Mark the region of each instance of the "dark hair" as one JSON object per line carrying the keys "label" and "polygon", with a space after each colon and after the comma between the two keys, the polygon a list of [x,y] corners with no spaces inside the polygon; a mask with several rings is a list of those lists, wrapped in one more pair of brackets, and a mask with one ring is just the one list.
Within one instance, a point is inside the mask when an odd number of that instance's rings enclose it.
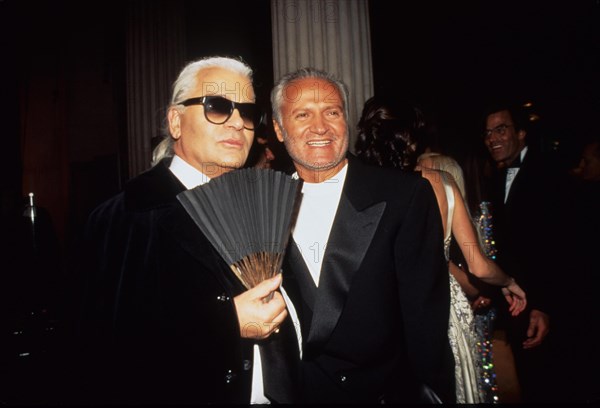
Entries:
{"label": "dark hair", "polygon": [[386,167],[395,167],[411,171],[415,166],[417,157],[423,152],[425,147],[423,143],[426,124],[424,115],[419,108],[407,102],[387,97],[379,97],[375,96],[366,101],[358,125],[358,135],[355,150],[358,157],[366,163]]}
{"label": "dark hair", "polygon": [[482,125],[485,130],[487,117],[492,114],[503,111],[508,111],[511,116],[516,131],[521,130],[528,131],[529,118],[527,113],[522,105],[516,102],[508,100],[490,102],[483,111],[482,120]]}

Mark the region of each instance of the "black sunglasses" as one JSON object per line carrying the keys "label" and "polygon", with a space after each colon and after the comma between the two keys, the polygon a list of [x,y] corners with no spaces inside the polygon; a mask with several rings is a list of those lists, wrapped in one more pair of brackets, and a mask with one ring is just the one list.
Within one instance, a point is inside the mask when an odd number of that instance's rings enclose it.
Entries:
{"label": "black sunglasses", "polygon": [[243,121],[243,127],[248,130],[253,130],[261,124],[263,117],[261,110],[257,104],[253,103],[241,103],[235,102],[220,96],[203,96],[183,100],[180,104],[184,106],[197,105],[203,105],[205,117],[208,121],[214,124],[223,124],[228,120],[237,108]]}

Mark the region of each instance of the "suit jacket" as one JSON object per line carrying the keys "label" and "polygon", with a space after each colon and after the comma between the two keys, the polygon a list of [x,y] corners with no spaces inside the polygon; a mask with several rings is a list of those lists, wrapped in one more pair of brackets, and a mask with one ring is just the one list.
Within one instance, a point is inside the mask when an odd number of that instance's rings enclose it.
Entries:
{"label": "suit jacket", "polygon": [[298,312],[302,330],[303,348],[302,369],[303,373],[302,394],[306,402],[366,403],[419,401],[417,394],[422,384],[427,384],[446,401],[454,401],[454,362],[448,342],[449,294],[448,272],[443,252],[443,234],[439,210],[431,186],[417,174],[366,166],[350,156],[345,184],[324,255],[318,290],[294,241],[290,243],[284,263],[284,285]]}
{"label": "suit jacket", "polygon": [[[501,306],[498,322],[499,327],[509,324],[514,328],[511,340],[520,347],[520,343],[524,340],[529,317],[529,310],[536,309],[552,315],[552,296],[556,293],[553,288],[559,280],[559,266],[563,264],[564,240],[569,238],[560,232],[565,221],[563,197],[558,193],[565,190],[560,186],[564,181],[558,167],[548,160],[536,149],[530,147],[512,184],[505,204],[504,202],[505,180],[506,170],[496,170],[493,176],[493,187],[492,207],[494,235],[497,251],[496,260],[506,273],[514,277],[526,292],[528,301],[528,310],[516,318],[510,318],[505,307]],[[498,299],[501,305],[507,304],[503,299]]]}
{"label": "suit jacket", "polygon": [[127,184],[123,192],[98,207],[92,214],[88,223],[84,267],[89,277],[82,323],[82,336],[86,343],[83,362],[90,379],[83,388],[85,401],[152,403],[249,403],[253,357],[251,342],[241,338],[233,297],[245,290],[219,255],[175,197],[185,188],[168,168],[168,163],[164,161]]}

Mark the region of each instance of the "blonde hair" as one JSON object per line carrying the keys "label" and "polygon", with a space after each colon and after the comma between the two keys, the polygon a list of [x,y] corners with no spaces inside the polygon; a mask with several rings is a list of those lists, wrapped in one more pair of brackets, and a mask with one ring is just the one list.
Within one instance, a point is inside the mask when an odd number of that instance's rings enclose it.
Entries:
{"label": "blonde hair", "polygon": [[432,169],[445,171],[452,176],[458,187],[464,200],[466,200],[466,195],[464,177],[462,169],[456,160],[449,156],[443,155],[439,153],[428,152],[420,155],[417,159],[417,163],[422,166],[421,162],[425,159],[430,159],[432,163]]}

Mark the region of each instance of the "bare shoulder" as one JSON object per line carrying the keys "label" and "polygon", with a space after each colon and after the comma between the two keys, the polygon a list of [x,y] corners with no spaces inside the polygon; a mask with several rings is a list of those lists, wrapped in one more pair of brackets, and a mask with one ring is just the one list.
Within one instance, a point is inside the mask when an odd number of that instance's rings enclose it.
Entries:
{"label": "bare shoulder", "polygon": [[443,189],[443,186],[442,175],[444,172],[440,170],[428,169],[423,169],[421,172],[422,177],[428,180],[434,189],[434,190]]}

